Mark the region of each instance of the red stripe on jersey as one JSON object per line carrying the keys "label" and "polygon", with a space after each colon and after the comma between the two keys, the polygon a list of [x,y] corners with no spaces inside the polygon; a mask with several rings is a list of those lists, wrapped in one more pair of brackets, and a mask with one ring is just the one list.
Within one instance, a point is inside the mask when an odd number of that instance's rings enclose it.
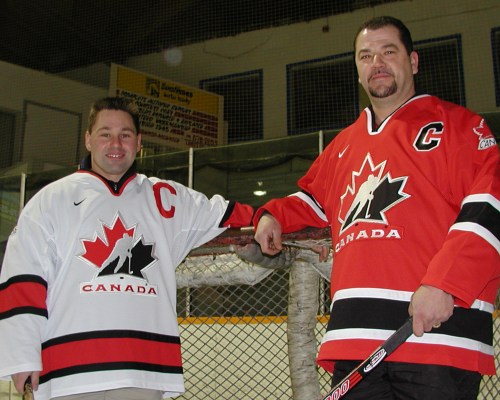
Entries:
{"label": "red stripe on jersey", "polygon": [[51,346],[42,350],[42,359],[44,368],[43,375],[53,371],[70,367],[83,365],[116,362],[133,362],[180,367],[182,363],[180,344],[176,343],[166,343],[157,341],[134,338],[100,338],[96,339],[80,340]]}
{"label": "red stripe on jersey", "polygon": [[0,290],[0,313],[7,312],[16,308],[27,307],[32,307],[46,309],[46,287],[40,283],[30,282],[15,282]]}

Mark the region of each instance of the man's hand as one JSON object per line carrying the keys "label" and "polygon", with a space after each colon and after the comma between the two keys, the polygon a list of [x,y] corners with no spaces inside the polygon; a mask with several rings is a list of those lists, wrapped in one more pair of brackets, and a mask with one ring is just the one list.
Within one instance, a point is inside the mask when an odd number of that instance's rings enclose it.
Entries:
{"label": "man's hand", "polygon": [[24,386],[26,381],[28,377],[32,377],[31,378],[32,387],[34,391],[38,390],[39,380],[39,372],[37,371],[32,371],[30,372],[22,372],[14,374],[11,377],[13,382],[16,389],[20,394],[24,394]]}
{"label": "man's hand", "polygon": [[280,223],[269,213],[264,213],[261,217],[258,223],[254,237],[259,244],[263,253],[267,254],[272,256],[277,254],[283,249],[281,236],[282,232]]}
{"label": "man's hand", "polygon": [[323,245],[315,245],[310,248],[315,252],[318,253],[320,262],[324,262],[328,260],[328,258],[330,251],[330,247]]}
{"label": "man's hand", "polygon": [[424,332],[428,332],[435,328],[439,328],[441,324],[449,319],[453,313],[454,307],[454,301],[453,296],[438,288],[426,285],[422,285],[416,290],[412,296],[409,308],[409,313],[413,318],[413,331],[416,336],[422,336]]}
{"label": "man's hand", "polygon": [[289,247],[285,250],[274,256],[265,255],[258,244],[251,243],[244,246],[235,246],[234,249],[235,253],[243,260],[260,266],[269,269],[278,269],[288,267],[292,264],[299,251],[299,249]]}

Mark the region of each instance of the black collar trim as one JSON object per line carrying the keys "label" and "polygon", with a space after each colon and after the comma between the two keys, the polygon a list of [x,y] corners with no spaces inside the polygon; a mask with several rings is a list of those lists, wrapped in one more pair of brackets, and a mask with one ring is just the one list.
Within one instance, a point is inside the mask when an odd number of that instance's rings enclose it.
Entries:
{"label": "black collar trim", "polygon": [[99,177],[102,181],[106,183],[112,192],[116,194],[120,193],[122,188],[127,181],[137,173],[137,163],[135,160],[130,167],[120,179],[118,182],[115,182],[107,179],[101,175],[92,170],[91,160],[91,156],[87,155],[81,162],[79,166],[79,171],[85,171],[90,172],[95,175]]}

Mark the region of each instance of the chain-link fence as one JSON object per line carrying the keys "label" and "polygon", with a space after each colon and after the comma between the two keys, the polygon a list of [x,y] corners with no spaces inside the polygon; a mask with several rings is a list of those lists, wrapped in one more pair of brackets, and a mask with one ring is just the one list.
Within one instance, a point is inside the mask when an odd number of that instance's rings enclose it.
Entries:
{"label": "chain-link fence", "polygon": [[[326,328],[329,306],[329,278],[330,262],[317,264],[317,255],[307,250],[297,250],[290,265],[282,269],[267,269],[244,262],[234,254],[232,246],[249,241],[241,235],[227,239],[223,249],[205,248],[192,253],[178,269],[178,309],[187,392],[180,399],[230,399],[234,398],[262,400],[273,399],[316,399],[312,396],[297,397],[300,392],[326,393],[330,386],[330,375],[315,366],[316,351]],[[239,179],[240,186],[231,186],[228,198],[251,199],[240,188],[248,188],[257,177],[265,183],[271,197],[277,197],[292,190],[285,185],[290,175],[299,175],[307,168],[317,146],[314,134],[280,140],[274,147],[265,142],[244,146],[198,150],[196,154],[197,188],[208,195],[213,191],[214,171],[221,175],[225,168]],[[0,179],[0,231],[1,236],[0,261],[3,257],[7,236],[15,225],[20,205],[24,203],[45,185],[71,172],[67,169],[30,174],[25,179],[15,176]],[[174,175],[181,182],[187,180],[186,156],[183,152],[160,158],[140,160],[141,169],[149,168],[155,176]],[[496,376],[484,378],[479,399],[492,400],[500,397],[499,368]],[[0,381],[0,400],[19,399],[10,383]],[[500,366],[500,321],[497,310],[494,331],[496,363]],[[262,157],[261,163],[271,171],[266,175],[262,170],[248,171],[260,164],[249,157],[250,151]],[[297,309],[309,317],[305,320],[294,320]],[[299,236],[294,238],[302,244],[311,244]],[[275,152],[278,146],[287,157]],[[274,161],[270,155],[274,155],[280,160]],[[217,181],[234,181],[228,178]],[[308,296],[306,302],[302,296]],[[306,314],[304,305],[308,305]]]}
{"label": "chain-link fence", "polygon": [[[286,293],[288,285],[288,272],[273,271],[272,274],[254,286],[242,286],[236,285],[200,288],[192,290],[186,289],[181,292],[180,301],[185,300],[187,296],[199,299],[198,304],[192,305],[190,314],[200,316],[180,318],[180,322],[187,393],[181,398],[190,399],[268,399],[291,398],[291,383],[288,369],[287,336],[286,305]],[[227,315],[227,317],[213,317],[201,316],[211,309],[224,309],[225,313],[209,315]],[[269,312],[266,317],[259,311],[266,307]],[[285,299],[280,298],[285,291]]]}
{"label": "chain-link fence", "polygon": [[[325,277],[328,273],[329,263],[318,263],[316,254],[308,250],[298,250],[290,266],[282,269],[266,269],[245,262],[232,253],[201,257],[193,256],[188,258],[178,271],[181,288],[178,295],[181,333],[187,392],[180,398],[189,399],[229,399],[233,398],[270,400],[275,399],[315,399],[329,390],[331,378],[329,374],[315,366],[314,362],[320,341],[325,331],[328,318],[329,300],[329,282]],[[483,378],[479,400],[493,400],[500,396],[498,375]],[[494,346],[497,365],[500,365],[500,328],[499,319],[495,318]],[[300,310],[299,317],[292,315],[297,306]],[[306,339],[301,342],[300,335],[304,335]],[[303,314],[309,315],[304,320]]]}

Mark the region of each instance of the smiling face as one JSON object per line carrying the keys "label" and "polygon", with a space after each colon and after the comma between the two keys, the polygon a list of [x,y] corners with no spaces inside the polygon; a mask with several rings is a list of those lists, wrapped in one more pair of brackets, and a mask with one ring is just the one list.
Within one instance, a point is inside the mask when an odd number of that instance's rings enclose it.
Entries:
{"label": "smiling face", "polygon": [[104,109],[99,112],[93,125],[91,132],[87,131],[85,135],[85,144],[87,149],[91,154],[92,170],[109,180],[116,182],[123,176],[133,163],[141,146],[141,135],[137,133],[133,120],[130,114],[124,111],[109,109]]}
{"label": "smiling face", "polygon": [[391,105],[395,109],[415,94],[413,75],[418,72],[418,54],[413,51],[409,55],[401,40],[398,29],[390,24],[375,30],[365,29],[360,32],[356,40],[355,53],[359,81],[368,95],[373,105],[382,102],[386,105]]}

